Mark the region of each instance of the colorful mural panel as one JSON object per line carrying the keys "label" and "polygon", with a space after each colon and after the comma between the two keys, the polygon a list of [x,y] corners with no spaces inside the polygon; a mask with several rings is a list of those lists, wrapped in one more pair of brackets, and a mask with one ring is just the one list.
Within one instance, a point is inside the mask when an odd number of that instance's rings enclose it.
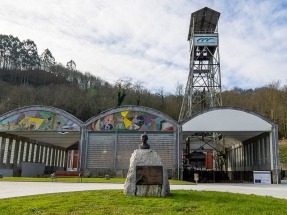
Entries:
{"label": "colorful mural panel", "polygon": [[173,131],[176,129],[174,125],[168,122],[164,119],[155,115],[149,113],[136,111],[124,111],[108,115],[101,118],[92,123],[88,126],[88,130],[99,131],[129,130],[148,131]]}
{"label": "colorful mural panel", "polygon": [[38,111],[28,111],[11,116],[1,121],[0,122],[0,131],[19,131],[32,130],[55,131],[79,131],[80,129],[79,125],[59,114],[47,111],[40,110]]}

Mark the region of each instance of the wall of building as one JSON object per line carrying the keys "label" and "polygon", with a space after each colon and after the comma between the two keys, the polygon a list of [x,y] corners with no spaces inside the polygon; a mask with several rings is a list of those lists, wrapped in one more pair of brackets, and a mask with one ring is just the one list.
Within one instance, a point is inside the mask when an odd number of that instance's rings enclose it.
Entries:
{"label": "wall of building", "polygon": [[82,169],[86,171],[89,174],[95,176],[102,176],[109,174],[114,176],[125,177],[128,171],[130,158],[134,150],[138,149],[141,142],[141,136],[144,132],[149,136],[148,143],[152,149],[155,150],[160,156],[169,173],[169,177],[175,177],[178,168],[177,137],[177,123],[167,116],[155,110],[143,107],[134,107],[122,108],[118,108],[101,115],[89,121],[86,125],[82,150],[84,160],[82,160]]}
{"label": "wall of building", "polygon": [[270,141],[269,132],[268,132],[243,142],[227,149],[227,171],[250,171],[269,170],[271,169],[270,148]]}
{"label": "wall of building", "polygon": [[[134,150],[138,149],[141,142],[141,138],[142,132],[132,131],[134,132],[89,132],[89,136],[86,160],[86,171],[87,171],[94,176],[103,176],[107,174],[120,177],[126,177],[127,172],[129,167],[130,158]],[[176,132],[167,132],[163,133],[155,132],[146,132],[149,138],[148,143],[151,149],[155,150],[161,158],[163,163],[168,170],[170,177],[173,177],[176,166],[177,157],[176,144]]]}
{"label": "wall of building", "polygon": [[[226,150],[227,160],[227,170],[231,180],[239,180],[239,177],[242,181],[247,180],[252,180],[249,175],[252,175],[252,171],[271,171],[272,167],[271,166],[270,138],[270,132],[267,132],[253,138],[246,140],[231,147]],[[248,175],[247,172],[251,172]]]}
{"label": "wall of building", "polygon": [[44,163],[46,166],[45,173],[49,174],[58,169],[63,169],[66,164],[66,153],[65,149],[58,147],[49,146],[43,143],[38,143],[35,141],[27,139],[29,138],[18,137],[14,135],[11,135],[0,133],[0,168],[5,169],[9,169],[13,170],[13,176],[20,176],[22,169],[22,165],[21,167],[22,162],[39,163]]}

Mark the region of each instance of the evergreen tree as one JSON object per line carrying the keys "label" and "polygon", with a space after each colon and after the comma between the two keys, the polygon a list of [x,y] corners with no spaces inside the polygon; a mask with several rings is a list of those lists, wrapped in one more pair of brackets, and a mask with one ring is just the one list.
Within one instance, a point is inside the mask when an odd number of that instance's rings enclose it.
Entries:
{"label": "evergreen tree", "polygon": [[41,69],[47,72],[50,72],[51,68],[51,67],[55,65],[55,59],[49,49],[45,49],[43,53],[41,54],[40,59],[41,65]]}

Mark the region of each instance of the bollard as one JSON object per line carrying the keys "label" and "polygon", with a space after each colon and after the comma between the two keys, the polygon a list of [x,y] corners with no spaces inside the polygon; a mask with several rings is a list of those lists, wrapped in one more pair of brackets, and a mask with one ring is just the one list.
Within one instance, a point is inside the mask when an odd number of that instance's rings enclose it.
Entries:
{"label": "bollard", "polygon": [[194,173],[194,180],[196,184],[198,183],[199,179],[199,174],[198,173]]}

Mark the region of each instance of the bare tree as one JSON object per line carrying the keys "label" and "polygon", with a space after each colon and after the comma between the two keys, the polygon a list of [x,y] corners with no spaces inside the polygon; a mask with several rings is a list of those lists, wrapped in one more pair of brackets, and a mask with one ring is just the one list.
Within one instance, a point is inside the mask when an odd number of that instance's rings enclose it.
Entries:
{"label": "bare tree", "polygon": [[127,79],[125,80],[121,79],[116,81],[115,85],[117,89],[117,102],[116,106],[121,106],[127,94],[127,91],[131,88],[132,84],[131,79]]}
{"label": "bare tree", "polygon": [[140,105],[141,103],[141,101],[144,90],[142,83],[142,82],[139,81],[137,82],[134,84],[133,83],[133,88],[135,92],[136,105]]}

